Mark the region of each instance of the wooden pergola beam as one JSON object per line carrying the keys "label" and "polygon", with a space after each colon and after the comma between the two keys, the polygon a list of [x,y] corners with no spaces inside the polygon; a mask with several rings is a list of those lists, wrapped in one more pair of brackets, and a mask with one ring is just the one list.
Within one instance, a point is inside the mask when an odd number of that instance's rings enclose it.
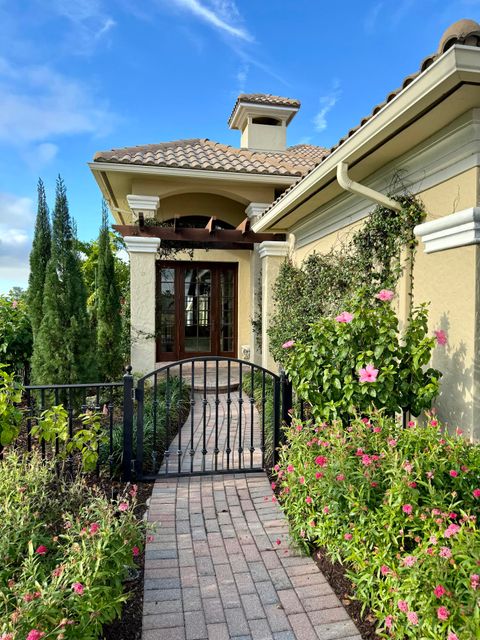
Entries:
{"label": "wooden pergola beam", "polygon": [[242,228],[243,223],[235,229],[224,230],[216,229],[213,235],[208,228],[181,228],[145,225],[141,228],[137,225],[112,225],[122,236],[155,237],[167,242],[178,248],[206,247],[212,249],[252,249],[254,244],[266,241],[285,241],[285,234],[275,233],[256,233],[247,228]]}
{"label": "wooden pergola beam", "polygon": [[250,230],[250,220],[247,216],[236,228],[236,230],[241,231],[243,236],[245,236],[248,231]]}
{"label": "wooden pergola beam", "polygon": [[215,231],[215,222],[216,218],[212,216],[206,226],[205,229],[208,230],[209,234],[212,235]]}

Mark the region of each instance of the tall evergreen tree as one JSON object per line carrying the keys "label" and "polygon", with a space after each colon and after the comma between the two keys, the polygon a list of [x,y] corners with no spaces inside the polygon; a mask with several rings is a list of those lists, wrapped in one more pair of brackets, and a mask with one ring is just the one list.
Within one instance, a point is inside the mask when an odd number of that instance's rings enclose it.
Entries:
{"label": "tall evergreen tree", "polygon": [[48,263],[44,289],[43,316],[34,346],[33,365],[35,381],[45,383],[84,383],[93,377],[94,347],[92,339],[86,305],[86,291],[81,271],[80,259],[75,247],[74,227],[69,212],[65,185],[60,175],[57,180],[55,207],[53,214],[51,256]]}
{"label": "tall evergreen tree", "polygon": [[101,380],[116,380],[122,372],[122,326],[120,292],[115,269],[115,263],[111,245],[108,224],[108,213],[105,201],[102,202],[102,224],[100,230],[98,242],[98,260],[96,274],[96,294],[95,298],[97,347],[97,369]]}
{"label": "tall evergreen tree", "polygon": [[38,196],[37,212],[34,236],[30,256],[30,269],[28,293],[27,298],[28,310],[34,338],[38,332],[41,322],[43,313],[43,309],[44,288],[47,266],[51,253],[51,230],[48,209],[43,181],[39,179],[37,188]]}

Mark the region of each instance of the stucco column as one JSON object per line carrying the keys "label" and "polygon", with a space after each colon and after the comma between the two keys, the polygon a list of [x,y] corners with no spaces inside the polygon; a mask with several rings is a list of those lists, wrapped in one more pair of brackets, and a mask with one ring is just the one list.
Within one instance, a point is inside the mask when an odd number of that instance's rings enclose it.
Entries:
{"label": "stucco column", "polygon": [[274,285],[279,273],[280,267],[288,253],[289,246],[289,242],[265,241],[259,245],[259,254],[262,265],[262,366],[275,372],[278,368],[270,352],[269,338],[267,332],[270,320],[274,307],[273,294]]}
{"label": "stucco column", "polygon": [[124,238],[130,258],[131,332],[131,362],[134,372],[141,372],[146,373],[155,369],[156,357],[155,323],[156,309],[156,254],[160,246],[160,239],[134,236],[128,236]]}
{"label": "stucco column", "polygon": [[155,219],[157,210],[159,205],[159,196],[154,196],[130,194],[131,195],[127,195],[127,201],[132,212],[132,220],[135,224],[139,221],[140,215],[143,215],[144,219]]}

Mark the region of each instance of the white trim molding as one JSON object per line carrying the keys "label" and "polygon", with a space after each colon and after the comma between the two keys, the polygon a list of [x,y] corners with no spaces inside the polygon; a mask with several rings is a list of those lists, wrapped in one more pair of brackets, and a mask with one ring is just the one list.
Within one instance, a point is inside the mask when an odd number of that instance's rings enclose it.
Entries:
{"label": "white trim molding", "polygon": [[160,246],[160,239],[152,237],[130,236],[126,236],[124,239],[128,253],[151,253],[155,254],[158,250]]}
{"label": "white trim molding", "polygon": [[127,196],[127,201],[129,206],[132,211],[134,222],[138,221],[140,213],[143,213],[145,219],[154,219],[160,202],[159,196],[137,195],[131,194]]}
{"label": "white trim molding", "polygon": [[259,244],[259,254],[261,259],[268,257],[286,257],[289,252],[289,241],[265,241]]}
{"label": "white trim molding", "polygon": [[252,202],[245,209],[246,214],[250,220],[255,220],[255,218],[262,214],[267,207],[270,206],[270,203]]}
{"label": "white trim molding", "polygon": [[414,230],[415,234],[420,237],[425,246],[424,253],[432,253],[469,245],[480,244],[480,207],[473,207],[468,209],[442,217],[442,218],[426,222],[416,226]]}

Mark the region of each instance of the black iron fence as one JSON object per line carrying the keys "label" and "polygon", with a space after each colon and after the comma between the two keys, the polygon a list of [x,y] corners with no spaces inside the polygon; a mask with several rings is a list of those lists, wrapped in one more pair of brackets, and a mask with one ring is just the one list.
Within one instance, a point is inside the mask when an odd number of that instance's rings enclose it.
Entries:
{"label": "black iron fence", "polygon": [[[79,453],[68,446],[85,427],[84,416],[95,415],[99,427],[95,471],[128,481],[164,474],[222,473],[264,469],[275,463],[276,448],[282,443],[282,424],[291,422],[292,387],[284,373],[277,375],[252,363],[229,358],[194,358],[187,361],[171,363],[134,382],[130,365],[120,382],[56,385],[26,385],[22,405],[23,419],[17,445],[29,452],[37,448],[43,457],[65,460],[65,468],[73,474],[79,467]],[[57,406],[62,407],[66,427],[62,437],[44,438],[38,426],[47,412]]]}

